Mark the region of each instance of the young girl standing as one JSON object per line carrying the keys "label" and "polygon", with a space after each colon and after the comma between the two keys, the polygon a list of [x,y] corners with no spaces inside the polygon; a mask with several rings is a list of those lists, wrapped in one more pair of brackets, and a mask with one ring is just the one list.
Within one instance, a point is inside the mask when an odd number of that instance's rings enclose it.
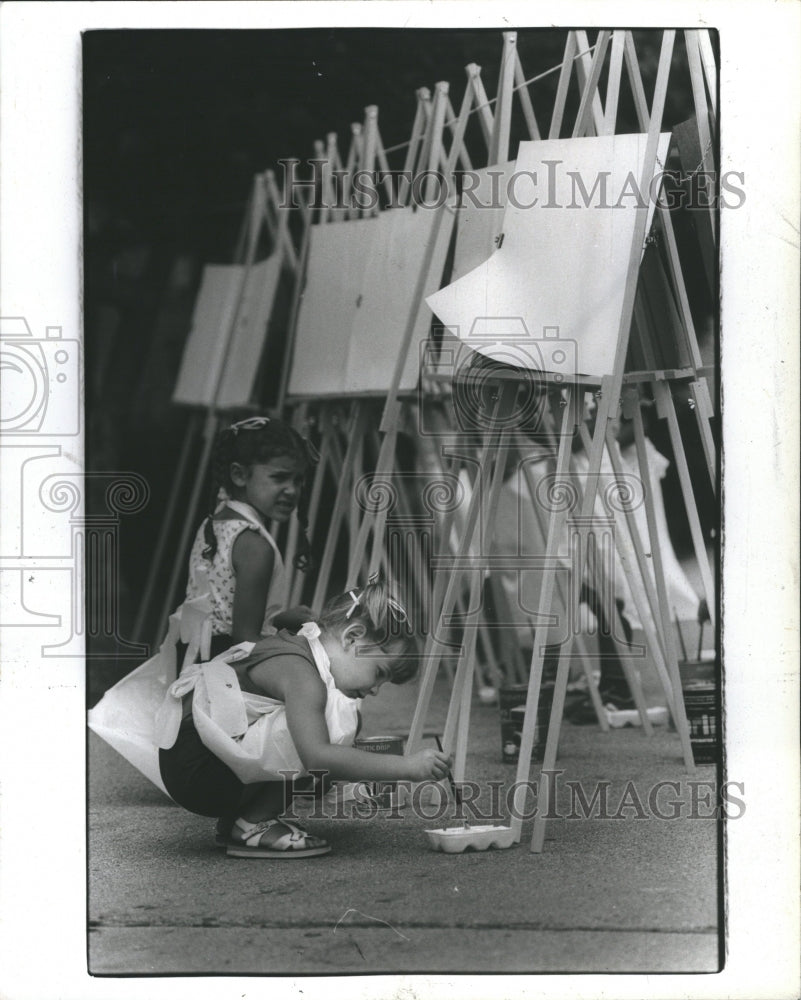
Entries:
{"label": "young girl standing", "polygon": [[282,606],[284,572],[281,555],[267,527],[271,521],[286,522],[297,508],[301,529],[295,565],[304,570],[310,557],[305,531],[304,481],[311,462],[310,445],[293,429],[277,419],[253,417],[234,423],[219,434],[213,456],[214,489],[212,511],[198,530],[190,555],[187,601],[206,598],[210,602],[211,658],[236,643],[261,639]]}
{"label": "young girl standing", "polygon": [[221,818],[218,831],[227,833],[227,854],[238,857],[297,858],[328,853],[330,845],[280,816],[293,798],[292,775],[322,772],[331,780],[440,780],[447,775],[450,762],[446,755],[430,748],[407,757],[374,754],[353,748],[360,699],[377,692],[384,682],[402,683],[415,674],[417,661],[411,638],[392,634],[392,624],[405,621],[405,613],[381,583],[370,583],[361,592],[351,591],[327,603],[318,622],[305,623],[296,636],[285,631],[260,640],[244,658],[191,665],[171,687],[160,715],[160,771],[167,791],[178,804],[197,814]]}

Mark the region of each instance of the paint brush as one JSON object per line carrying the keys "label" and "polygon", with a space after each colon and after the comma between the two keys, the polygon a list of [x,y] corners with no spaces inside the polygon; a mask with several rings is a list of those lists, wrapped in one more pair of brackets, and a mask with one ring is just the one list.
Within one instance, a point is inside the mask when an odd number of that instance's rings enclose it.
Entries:
{"label": "paint brush", "polygon": [[674,612],[676,627],[682,652],[683,660],[688,663],[688,656],[677,612],[674,606]]}
{"label": "paint brush", "polygon": [[[462,806],[462,797],[460,792],[455,783],[451,769],[449,767],[447,775],[448,781],[457,807]],[[442,742],[439,736],[435,737],[438,750],[444,753]]]}

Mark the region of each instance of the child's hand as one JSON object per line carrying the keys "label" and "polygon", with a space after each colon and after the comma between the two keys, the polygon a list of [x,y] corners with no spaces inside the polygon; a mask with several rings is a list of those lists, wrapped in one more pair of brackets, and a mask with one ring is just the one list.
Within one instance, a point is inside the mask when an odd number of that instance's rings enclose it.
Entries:
{"label": "child's hand", "polygon": [[431,779],[440,780],[446,777],[451,766],[452,760],[451,756],[435,749],[424,749],[415,754],[411,755],[408,759],[411,780],[420,781]]}

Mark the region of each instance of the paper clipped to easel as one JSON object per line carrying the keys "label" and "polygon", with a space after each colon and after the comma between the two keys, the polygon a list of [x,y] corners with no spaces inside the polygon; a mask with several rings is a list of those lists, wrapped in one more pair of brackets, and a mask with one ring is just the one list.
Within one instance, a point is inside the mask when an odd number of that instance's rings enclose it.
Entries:
{"label": "paper clipped to easel", "polygon": [[[432,314],[423,303],[414,301],[414,292],[436,215],[435,210],[402,208],[385,211],[374,218],[316,225],[312,229],[306,285],[299,314],[288,393],[295,396],[348,395],[388,392],[411,310],[417,310],[414,333],[401,378],[399,391],[413,390],[417,383],[419,364],[418,344],[427,337]],[[425,295],[439,287],[453,222],[453,211],[446,210],[426,279]]]}
{"label": "paper clipped to easel", "polygon": [[205,267],[194,311],[191,331],[186,344],[173,397],[173,402],[206,407],[235,408],[250,403],[281,271],[281,253],[276,253],[249,268],[243,265],[210,265]]}
{"label": "paper clipped to easel", "polygon": [[650,229],[671,135],[660,135],[655,172],[642,184],[647,135],[631,135],[521,142],[514,171],[504,168],[498,195],[506,200],[500,244],[489,258],[425,300],[442,323],[461,340],[485,356],[520,367],[553,372],[568,381],[576,374],[597,377],[612,374],[638,207],[647,204],[646,234]]}

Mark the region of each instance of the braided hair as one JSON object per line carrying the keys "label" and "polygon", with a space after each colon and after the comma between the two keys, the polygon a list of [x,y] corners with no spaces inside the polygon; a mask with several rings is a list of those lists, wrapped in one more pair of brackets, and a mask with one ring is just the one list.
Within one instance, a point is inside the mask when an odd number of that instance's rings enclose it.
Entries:
{"label": "braided hair", "polygon": [[[303,465],[306,473],[316,462],[317,456],[313,446],[294,429],[280,420],[263,417],[255,417],[239,421],[224,429],[217,436],[212,455],[212,485],[209,514],[204,522],[204,537],[207,545],[203,552],[204,559],[212,560],[217,550],[217,540],[213,525],[213,516],[218,505],[221,491],[231,497],[236,488],[231,478],[231,465],[235,462],[247,467],[257,463],[266,463],[275,458],[286,456],[294,458]],[[306,475],[296,512],[300,528],[297,551],[293,561],[296,568],[305,572],[312,564],[311,549],[307,535],[309,494]]]}

